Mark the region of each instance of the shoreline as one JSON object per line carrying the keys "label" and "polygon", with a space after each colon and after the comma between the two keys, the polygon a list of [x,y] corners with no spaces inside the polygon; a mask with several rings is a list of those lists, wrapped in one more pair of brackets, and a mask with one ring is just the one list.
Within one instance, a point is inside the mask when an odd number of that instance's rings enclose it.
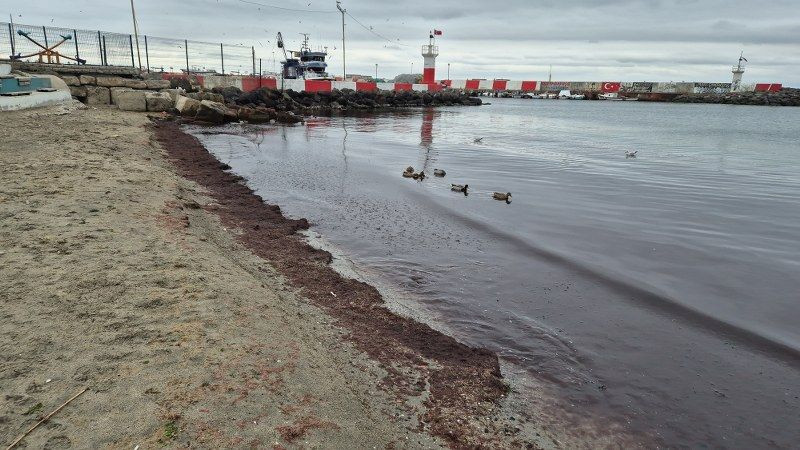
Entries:
{"label": "shoreline", "polygon": [[[103,108],[30,110],[3,114],[11,130],[0,146],[0,159],[9,175],[0,180],[0,235],[6,244],[0,254],[5,273],[0,279],[2,318],[0,325],[0,441],[9,443],[80,389],[89,389],[21,441],[27,446],[120,447],[198,446],[207,447],[415,447],[533,447],[499,409],[506,391],[495,355],[470,348],[423,325],[394,316],[381,303],[377,290],[363,283],[343,279],[328,266],[330,254],[310,248],[295,231],[308,227],[306,221],[284,219],[277,208],[265,205],[174,123],[151,124],[148,115]],[[173,161],[152,133],[171,141]],[[208,186],[175,174],[182,167]],[[252,247],[275,259],[266,260],[247,248]]]}
{"label": "shoreline", "polygon": [[[287,219],[281,213],[279,207],[267,204],[242,182],[242,177],[232,174],[192,136],[183,132],[176,122],[161,122],[153,125],[157,138],[166,149],[181,175],[205,187],[218,204],[211,208],[225,225],[241,230],[236,239],[255,254],[272,263],[291,285],[302,290],[304,296],[334,317],[336,324],[348,330],[347,339],[386,369],[388,374],[381,384],[398,395],[409,397],[428,397],[423,402],[426,411],[420,415],[421,428],[455,447],[513,444],[526,445],[515,436],[522,430],[517,425],[497,417],[501,400],[508,394],[508,387],[502,380],[497,356],[486,350],[471,348],[419,322],[395,314],[385,307],[383,298],[375,288],[360,281],[344,278],[331,267],[332,255],[327,251],[315,249],[297,234],[309,228],[306,219]],[[414,382],[406,376],[410,372],[416,372]]]}

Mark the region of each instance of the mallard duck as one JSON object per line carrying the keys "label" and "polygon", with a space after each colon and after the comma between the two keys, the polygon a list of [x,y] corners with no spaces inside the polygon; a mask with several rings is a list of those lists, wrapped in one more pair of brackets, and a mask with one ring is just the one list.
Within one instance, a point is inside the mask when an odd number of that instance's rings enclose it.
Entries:
{"label": "mallard duck", "polygon": [[635,158],[637,157],[638,149],[637,151],[629,152],[631,151],[626,151],[625,154],[626,158]]}
{"label": "mallard duck", "polygon": [[463,185],[455,184],[451,184],[451,190],[453,191],[467,193],[468,189],[468,185],[467,184]]}
{"label": "mallard duck", "polygon": [[415,174],[413,172],[405,171],[402,174],[403,177],[408,178],[413,178]]}
{"label": "mallard duck", "polygon": [[446,176],[446,172],[444,170],[440,169],[435,169],[434,171],[434,175],[438,177],[442,177]]}
{"label": "mallard duck", "polygon": [[479,137],[474,139],[474,143],[481,143],[483,139],[483,137]]}
{"label": "mallard duck", "polygon": [[419,173],[416,173],[412,174],[412,178],[416,180],[423,180],[426,176],[423,170]]}
{"label": "mallard duck", "polygon": [[405,172],[412,173],[414,172],[414,168],[411,166],[410,166],[405,169]]}
{"label": "mallard duck", "polygon": [[512,195],[510,192],[508,193],[493,192],[493,197],[494,199],[503,201],[510,202]]}

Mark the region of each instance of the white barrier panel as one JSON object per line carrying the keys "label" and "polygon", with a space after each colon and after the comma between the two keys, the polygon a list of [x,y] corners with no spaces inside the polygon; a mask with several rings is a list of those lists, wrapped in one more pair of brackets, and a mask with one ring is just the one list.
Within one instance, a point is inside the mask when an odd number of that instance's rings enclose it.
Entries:
{"label": "white barrier panel", "polygon": [[356,82],[350,81],[334,81],[332,84],[333,89],[340,89],[338,90],[347,89],[356,90]]}
{"label": "white barrier panel", "polygon": [[[298,92],[305,91],[305,80],[299,79],[284,79],[283,82],[283,90],[292,90]],[[280,89],[281,84],[279,80],[278,85]]]}
{"label": "white barrier panel", "polygon": [[415,91],[421,92],[428,91],[428,85],[426,84],[413,84],[412,86],[412,90]]}
{"label": "white barrier panel", "polygon": [[492,80],[480,80],[479,86],[478,89],[483,90],[492,90],[493,88],[494,81]]}
{"label": "white barrier panel", "polygon": [[377,88],[378,90],[387,91],[392,91],[396,88],[394,83],[389,83],[383,82],[381,83],[377,83]]}
{"label": "white barrier panel", "polygon": [[243,90],[242,78],[237,76],[207,76],[203,78],[203,84],[206,89],[212,89],[216,87],[235,87]]}
{"label": "white barrier panel", "polygon": [[522,88],[522,81],[508,81],[506,85],[506,89],[512,91],[517,90],[521,90]]}
{"label": "white barrier panel", "polygon": [[452,80],[451,84],[451,88],[456,89],[465,89],[466,87],[466,80]]}

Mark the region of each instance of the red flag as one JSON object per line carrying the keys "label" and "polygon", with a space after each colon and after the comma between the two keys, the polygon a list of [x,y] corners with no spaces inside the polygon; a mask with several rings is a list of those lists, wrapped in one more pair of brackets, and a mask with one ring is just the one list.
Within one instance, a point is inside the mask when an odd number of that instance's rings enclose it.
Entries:
{"label": "red flag", "polygon": [[439,36],[443,35],[443,32],[440,30],[438,30],[434,29],[434,34],[435,36]]}

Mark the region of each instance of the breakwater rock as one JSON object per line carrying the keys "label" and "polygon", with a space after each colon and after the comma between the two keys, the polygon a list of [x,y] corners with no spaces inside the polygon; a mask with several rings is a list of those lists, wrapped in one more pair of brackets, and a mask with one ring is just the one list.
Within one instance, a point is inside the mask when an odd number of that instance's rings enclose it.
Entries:
{"label": "breakwater rock", "polygon": [[479,99],[456,91],[428,92],[405,91],[401,92],[387,91],[359,92],[352,90],[334,90],[330,92],[297,92],[290,90],[285,91],[263,88],[246,93],[236,87],[214,88],[212,92],[190,93],[185,96],[192,100],[181,100],[178,104],[177,110],[182,116],[194,119],[200,122],[217,124],[235,121],[243,121],[251,123],[267,123],[272,121],[289,124],[302,122],[304,116],[324,116],[412,107],[469,106],[479,106],[483,102]]}
{"label": "breakwater rock", "polygon": [[709,94],[684,94],[676,97],[671,101],[681,103],[704,103],[723,104],[746,105],[790,106],[800,106],[800,89],[789,88],[785,88],[777,92],[742,92],[719,94],[707,93]]}
{"label": "breakwater rock", "polygon": [[250,92],[244,93],[235,88],[223,88],[212,91],[224,96],[226,103],[234,103],[241,106],[255,107],[259,106],[306,115],[321,115],[356,110],[368,110],[392,108],[452,106],[456,105],[477,106],[482,104],[481,100],[458,92],[451,92],[381,91],[365,92],[346,89],[342,90],[335,89],[330,92],[297,92],[290,90],[284,92],[263,88]]}

